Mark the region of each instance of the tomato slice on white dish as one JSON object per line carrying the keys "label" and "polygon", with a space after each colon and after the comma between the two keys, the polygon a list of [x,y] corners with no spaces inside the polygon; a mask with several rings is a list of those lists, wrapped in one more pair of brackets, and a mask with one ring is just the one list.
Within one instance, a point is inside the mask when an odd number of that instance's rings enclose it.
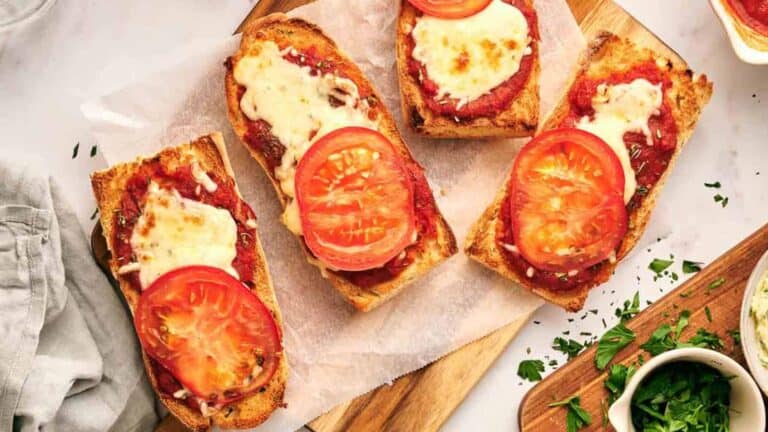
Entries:
{"label": "tomato slice on white dish", "polygon": [[491,0],[408,0],[410,4],[427,15],[441,18],[452,19],[463,18],[474,15],[481,11],[491,3]]}
{"label": "tomato slice on white dish", "polygon": [[337,270],[358,271],[380,267],[399,254],[412,242],[415,232],[414,194],[412,181],[400,156],[386,137],[374,130],[358,127],[347,127],[329,133],[314,143],[301,159],[296,169],[295,190],[306,245],[320,260]]}
{"label": "tomato slice on white dish", "polygon": [[600,138],[590,133],[576,129],[566,128],[544,132],[525,145],[515,160],[510,185],[511,222],[515,242],[522,256],[536,268],[556,272],[567,272],[585,268],[607,259],[616,249],[626,233],[628,218],[623,198],[624,176],[619,159],[610,147]]}
{"label": "tomato slice on white dish", "polygon": [[282,350],[279,331],[271,312],[245,285],[221,269],[207,266],[188,266],[171,271],[158,278],[140,297],[135,312],[134,323],[143,349],[169,371],[186,388],[197,397],[218,403],[229,402],[256,391],[270,380],[278,367]]}

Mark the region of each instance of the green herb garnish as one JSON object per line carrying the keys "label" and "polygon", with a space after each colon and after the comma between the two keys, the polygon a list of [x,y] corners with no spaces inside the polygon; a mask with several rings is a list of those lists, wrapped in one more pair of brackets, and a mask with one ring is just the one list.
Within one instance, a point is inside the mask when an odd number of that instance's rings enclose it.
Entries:
{"label": "green herb garnish", "polygon": [[727,331],[727,334],[732,338],[734,345],[740,345],[741,341],[740,329],[732,329]]}
{"label": "green herb garnish", "polygon": [[631,302],[629,300],[625,300],[623,304],[623,308],[617,308],[615,311],[615,316],[620,319],[620,323],[623,323],[632,318],[638,313],[640,312],[639,303],[640,303],[639,292],[636,292]]}
{"label": "green herb garnish", "polygon": [[686,310],[681,312],[679,319],[674,328],[668,323],[662,324],[641,347],[645,351],[654,356],[676,348],[689,347],[698,347],[716,350],[722,350],[724,346],[720,337],[716,334],[708,331],[702,328],[698,329],[696,334],[687,341],[684,342],[680,340],[680,336],[683,331],[688,325],[690,315],[690,311]]}
{"label": "green herb garnish", "polygon": [[640,346],[644,350],[653,356],[657,355],[675,348],[677,345],[680,335],[687,325],[690,315],[690,311],[684,309],[681,313],[674,330],[669,323],[665,323],[658,327],[646,342]]}
{"label": "green herb garnish", "polygon": [[717,288],[721,286],[725,283],[725,279],[721,277],[711,282],[708,286],[708,292]]}
{"label": "green herb garnish", "polygon": [[727,206],[729,199],[728,197],[723,197],[722,195],[718,194],[717,193],[714,197],[714,201],[717,203],[718,202],[722,204],[720,205],[724,208]]}
{"label": "green herb garnish", "polygon": [[639,347],[654,356],[674,348],[675,342],[670,337],[672,330],[671,326],[667,323],[665,323],[655,330],[649,339]]}
{"label": "green herb garnish", "polygon": [[578,396],[574,396],[561,401],[552,403],[547,406],[552,407],[557,407],[564,406],[568,408],[566,419],[567,432],[575,432],[584,427],[591,424],[592,420],[592,416],[580,406],[580,399]]}
{"label": "green herb garnish", "polygon": [[626,327],[621,322],[603,334],[599,341],[595,357],[595,365],[599,370],[603,370],[619,351],[635,340],[636,336],[634,332]]}
{"label": "green herb garnish", "polygon": [[567,354],[569,360],[574,358],[584,349],[584,345],[572,339],[567,340],[560,337],[556,337],[553,342],[552,348],[557,351]]}
{"label": "green herb garnish", "polygon": [[540,360],[524,360],[519,363],[517,374],[520,377],[527,380],[533,382],[542,380],[541,372],[545,372],[544,363]]}
{"label": "green herb garnish", "polygon": [[689,362],[677,362],[662,366],[642,382],[634,394],[631,407],[633,424],[636,430],[647,431],[696,431],[729,432],[730,381],[713,368],[699,363]]}
{"label": "green herb garnish", "polygon": [[708,306],[705,306],[705,314],[707,318],[707,319],[711,324],[712,320],[711,312]]}
{"label": "green herb garnish", "polygon": [[718,181],[711,183],[704,183],[705,187],[710,188],[714,188],[718,189],[721,187],[721,183]]}
{"label": "green herb garnish", "polygon": [[73,148],[72,155],[72,159],[74,159],[77,157],[80,145],[80,144],[78,141],[75,146]]}
{"label": "green herb garnish", "polygon": [[701,266],[704,263],[691,261],[684,260],[682,266],[682,270],[684,274],[687,274],[699,272],[701,270]]}
{"label": "green herb garnish", "polygon": [[661,274],[665,270],[673,264],[673,260],[665,260],[656,258],[650,263],[648,268],[657,274]]}
{"label": "green herb garnish", "polygon": [[609,393],[609,405],[611,405],[622,395],[627,383],[635,372],[636,370],[635,365],[625,366],[620,364],[616,364],[611,366],[607,377],[603,384]]}
{"label": "green herb garnish", "polygon": [[710,332],[703,328],[699,328],[694,336],[685,343],[678,343],[678,348],[685,347],[694,347],[707,348],[713,350],[721,351],[724,347],[722,340],[717,334]]}

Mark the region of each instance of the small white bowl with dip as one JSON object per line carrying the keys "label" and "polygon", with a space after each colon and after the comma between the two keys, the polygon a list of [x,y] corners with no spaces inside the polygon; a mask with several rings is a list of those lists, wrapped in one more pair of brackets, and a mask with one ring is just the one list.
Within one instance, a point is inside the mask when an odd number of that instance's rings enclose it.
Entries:
{"label": "small white bowl with dip", "polygon": [[[728,0],[710,0],[711,6],[725,30],[734,51],[739,59],[746,63],[758,65],[764,65],[768,64],[768,51],[763,50],[751,45],[747,41],[744,35],[738,29],[739,26],[749,29],[746,25],[739,22],[737,17],[733,16],[727,9],[723,2]],[[755,30],[744,30],[748,33]]]}
{"label": "small white bowl with dip", "polygon": [[[768,367],[764,366],[762,361],[760,360],[761,344],[758,338],[757,326],[752,315],[752,304],[755,298],[755,294],[759,292],[759,286],[768,287],[768,251],[766,251],[758,262],[751,274],[746,287],[742,303],[740,321],[741,345],[749,368],[755,380],[764,394],[768,396]],[[766,295],[758,294],[763,301],[768,302],[768,292]],[[768,325],[768,315],[763,318]],[[765,343],[768,347],[768,340],[765,340]]]}

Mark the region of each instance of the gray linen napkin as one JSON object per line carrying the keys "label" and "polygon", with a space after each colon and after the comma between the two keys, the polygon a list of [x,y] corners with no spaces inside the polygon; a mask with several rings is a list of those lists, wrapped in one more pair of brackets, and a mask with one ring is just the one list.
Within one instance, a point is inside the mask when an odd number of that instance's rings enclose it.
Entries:
{"label": "gray linen napkin", "polygon": [[88,244],[75,215],[64,201],[61,192],[51,180],[0,160],[0,431],[151,431],[157,420],[152,391],[147,382],[129,315],[107,280],[93,260]]}

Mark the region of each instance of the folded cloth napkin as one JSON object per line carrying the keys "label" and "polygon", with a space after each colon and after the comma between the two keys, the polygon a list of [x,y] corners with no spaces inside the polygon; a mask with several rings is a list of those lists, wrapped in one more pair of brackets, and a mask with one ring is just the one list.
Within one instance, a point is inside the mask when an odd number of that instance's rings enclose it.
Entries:
{"label": "folded cloth napkin", "polygon": [[49,179],[35,174],[30,170],[0,160],[0,431],[151,431],[157,420],[152,392],[145,375],[138,344],[127,312],[117,295],[92,258],[88,244],[75,215],[65,202],[60,189]]}

